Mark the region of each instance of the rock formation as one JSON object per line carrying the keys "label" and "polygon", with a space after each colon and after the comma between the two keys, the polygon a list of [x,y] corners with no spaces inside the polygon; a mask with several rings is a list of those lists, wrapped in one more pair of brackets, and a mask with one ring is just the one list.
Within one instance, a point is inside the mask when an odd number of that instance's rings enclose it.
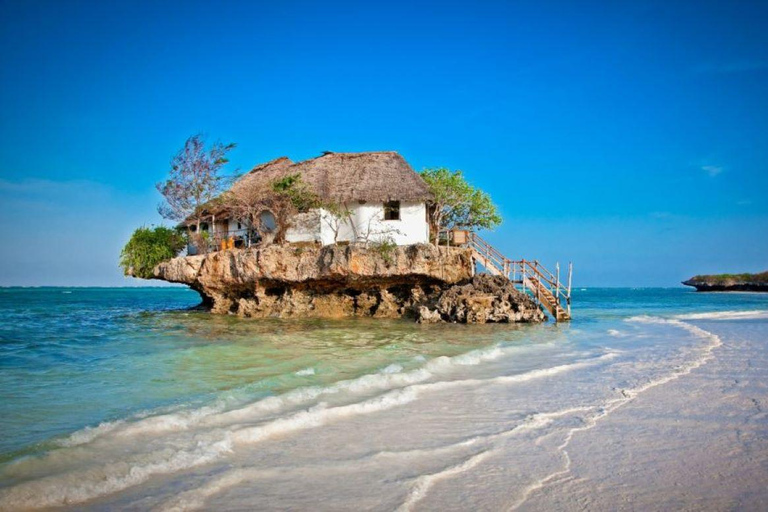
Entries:
{"label": "rock formation", "polygon": [[523,322],[544,322],[545,315],[529,296],[517,290],[506,277],[481,274],[473,277],[467,284],[450,286],[440,293],[433,309],[423,305],[419,309],[418,321],[424,323],[443,321],[463,323],[481,323],[500,322],[504,323]]}
{"label": "rock formation", "polygon": [[697,275],[686,281],[681,284],[694,287],[699,291],[745,291],[768,292],[768,271],[756,274],[729,274],[707,275]]}
{"label": "rock formation", "polygon": [[470,250],[463,248],[436,247],[429,245],[364,247],[355,245],[303,246],[285,244],[260,248],[227,250],[204,255],[181,257],[159,264],[154,271],[156,278],[171,282],[186,284],[200,293],[204,305],[214,313],[230,313],[252,317],[303,317],[334,318],[360,316],[383,318],[415,317],[420,321],[479,322],[538,322],[545,317],[531,299],[519,292],[504,278],[474,277]]}

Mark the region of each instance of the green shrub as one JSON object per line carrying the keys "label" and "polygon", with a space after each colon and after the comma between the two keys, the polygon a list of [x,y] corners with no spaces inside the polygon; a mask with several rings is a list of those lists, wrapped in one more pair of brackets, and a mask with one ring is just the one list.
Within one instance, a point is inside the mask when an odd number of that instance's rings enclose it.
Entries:
{"label": "green shrub", "polygon": [[303,181],[300,174],[296,173],[271,182],[273,192],[288,199],[293,206],[300,213],[305,213],[311,209],[319,207],[321,203],[319,198],[309,185]]}
{"label": "green shrub", "polygon": [[120,256],[120,264],[125,275],[147,279],[154,278],[153,271],[155,266],[176,256],[186,246],[186,237],[181,231],[160,226],[153,228],[142,227],[135,230],[130,239],[123,249]]}
{"label": "green shrub", "polygon": [[768,271],[752,274],[747,273],[737,274],[698,275],[689,280],[693,282],[706,282],[718,284],[724,284],[730,282],[768,282]]}
{"label": "green shrub", "polygon": [[394,256],[397,249],[397,244],[393,241],[395,240],[387,239],[382,241],[376,242],[372,244],[371,248],[375,251],[380,255],[387,265],[392,265],[394,262]]}

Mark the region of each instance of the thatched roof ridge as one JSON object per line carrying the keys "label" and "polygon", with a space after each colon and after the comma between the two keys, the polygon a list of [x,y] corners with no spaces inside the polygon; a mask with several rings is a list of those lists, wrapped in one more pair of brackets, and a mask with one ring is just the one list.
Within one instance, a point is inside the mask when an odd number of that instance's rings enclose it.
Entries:
{"label": "thatched roof ridge", "polygon": [[337,153],[327,152],[320,156],[297,163],[291,162],[286,156],[257,166],[234,185],[233,189],[247,182],[267,183],[286,175],[300,174],[304,182],[312,186],[316,193],[324,198],[342,202],[361,201],[382,202],[391,200],[412,201],[426,201],[432,197],[425,182],[411,167],[400,154],[394,151],[380,151],[357,153]]}
{"label": "thatched roof ridge", "polygon": [[241,187],[255,179],[261,182],[271,181],[284,175],[287,168],[295,163],[286,156],[282,156],[271,161],[256,165],[253,169],[236,181],[233,185],[230,190],[234,192]]}

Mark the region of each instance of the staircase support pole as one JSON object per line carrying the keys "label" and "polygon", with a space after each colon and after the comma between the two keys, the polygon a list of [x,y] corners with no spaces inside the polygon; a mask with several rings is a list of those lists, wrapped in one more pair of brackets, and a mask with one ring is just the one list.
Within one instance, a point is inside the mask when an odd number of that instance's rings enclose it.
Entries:
{"label": "staircase support pole", "polygon": [[572,278],[572,272],[573,266],[572,262],[569,262],[568,280],[567,301],[567,307],[569,318],[571,314],[571,300]]}

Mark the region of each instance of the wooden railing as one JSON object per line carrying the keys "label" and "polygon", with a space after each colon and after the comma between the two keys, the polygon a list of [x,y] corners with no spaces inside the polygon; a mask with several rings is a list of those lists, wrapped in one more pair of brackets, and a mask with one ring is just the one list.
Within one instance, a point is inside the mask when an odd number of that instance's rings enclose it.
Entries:
{"label": "wooden railing", "polygon": [[467,236],[467,241],[465,245],[472,249],[475,260],[483,266],[490,273],[507,277],[514,283],[521,286],[523,291],[531,294],[539,304],[546,306],[558,321],[570,319],[571,313],[571,299],[572,263],[568,265],[567,283],[561,282],[560,273],[560,266],[558,262],[554,273],[550,271],[537,260],[512,260],[507,258],[490,244],[474,233],[469,232]]}

